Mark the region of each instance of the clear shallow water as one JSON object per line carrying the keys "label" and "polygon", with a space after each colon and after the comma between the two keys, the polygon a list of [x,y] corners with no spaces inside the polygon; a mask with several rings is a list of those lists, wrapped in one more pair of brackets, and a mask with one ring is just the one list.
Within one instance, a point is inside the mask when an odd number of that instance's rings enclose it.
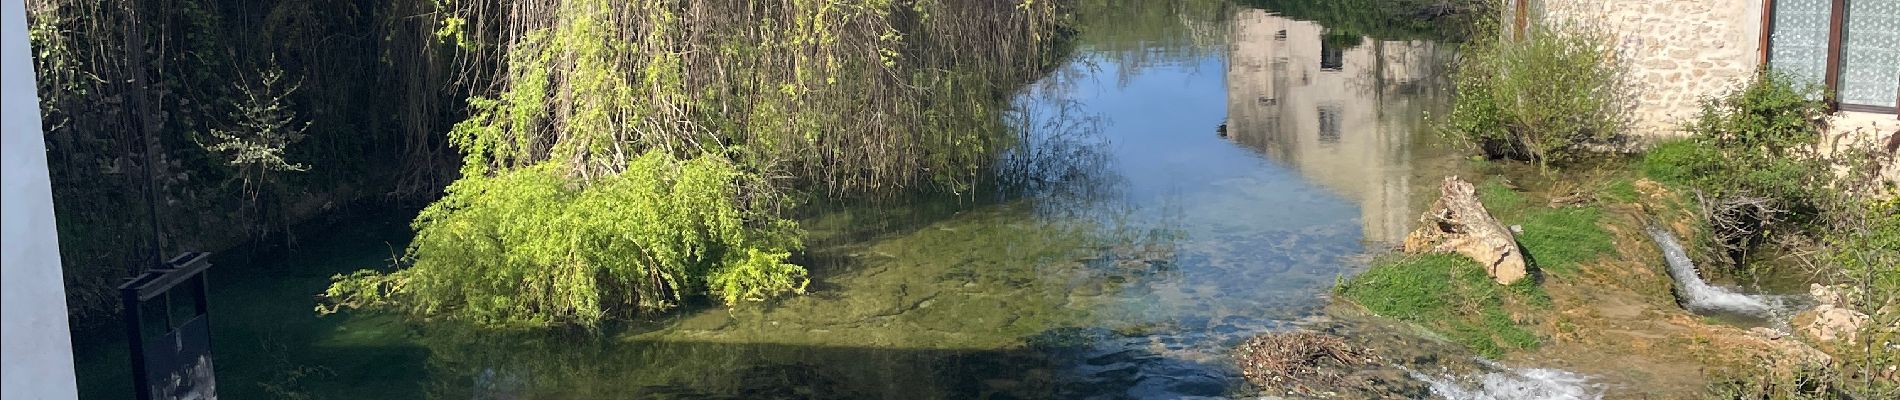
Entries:
{"label": "clear shallow water", "polygon": [[[1444,51],[1432,43],[1322,40],[1325,28],[1252,10],[1222,10],[1212,20],[1165,13],[1114,35],[1083,35],[1076,60],[1021,93],[1017,101],[1031,145],[1026,158],[1047,182],[1026,194],[918,201],[903,205],[841,209],[806,220],[814,282],[809,295],[735,309],[701,306],[597,333],[497,332],[369,315],[314,316],[314,298],[333,273],[380,265],[406,240],[406,213],[378,215],[305,236],[297,253],[260,260],[223,259],[213,281],[213,318],[221,389],[227,398],[924,398],[1168,398],[1249,395],[1224,353],[1243,337],[1288,326],[1317,312],[1337,277],[1357,272],[1359,255],[1400,237],[1454,160],[1425,145],[1424,114],[1442,108]],[[123,347],[106,327],[79,340],[82,384],[86,398],[124,398]]]}

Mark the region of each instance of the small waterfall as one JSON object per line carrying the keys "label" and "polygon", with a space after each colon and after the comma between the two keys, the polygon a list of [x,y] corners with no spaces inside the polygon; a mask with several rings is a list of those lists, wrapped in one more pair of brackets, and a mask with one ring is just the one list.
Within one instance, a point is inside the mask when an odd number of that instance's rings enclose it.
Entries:
{"label": "small waterfall", "polygon": [[1411,371],[1410,376],[1428,384],[1433,394],[1440,398],[1455,400],[1596,400],[1604,397],[1599,385],[1589,384],[1585,376],[1566,371],[1540,368],[1509,368],[1488,360],[1477,360],[1493,372],[1484,373],[1473,380],[1446,376],[1434,376]]}
{"label": "small waterfall", "polygon": [[1670,232],[1659,227],[1652,225],[1647,228],[1647,232],[1663,251],[1668,267],[1668,272],[1677,284],[1678,294],[1682,299],[1686,307],[1694,310],[1735,312],[1764,317],[1770,317],[1776,307],[1772,307],[1762,296],[1754,296],[1737,293],[1724,288],[1711,285],[1701,278],[1682,245]]}

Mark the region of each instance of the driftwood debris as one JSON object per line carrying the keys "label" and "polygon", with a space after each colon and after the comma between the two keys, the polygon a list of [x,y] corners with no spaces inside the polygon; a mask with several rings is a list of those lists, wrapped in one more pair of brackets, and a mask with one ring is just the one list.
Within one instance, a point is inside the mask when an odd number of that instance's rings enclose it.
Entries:
{"label": "driftwood debris", "polygon": [[1493,280],[1500,284],[1512,284],[1528,276],[1527,265],[1511,231],[1490,215],[1478,198],[1473,185],[1453,175],[1445,179],[1441,187],[1441,196],[1421,218],[1420,226],[1406,237],[1404,250],[1409,253],[1442,252],[1456,252],[1479,262]]}

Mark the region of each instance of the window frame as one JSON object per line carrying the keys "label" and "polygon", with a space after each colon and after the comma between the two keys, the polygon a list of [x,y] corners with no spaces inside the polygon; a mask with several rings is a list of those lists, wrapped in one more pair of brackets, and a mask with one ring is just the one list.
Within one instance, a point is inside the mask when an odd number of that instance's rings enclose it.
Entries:
{"label": "window frame", "polygon": [[[1900,119],[1900,101],[1896,101],[1896,105],[1891,107],[1859,104],[1845,104],[1838,101],[1839,86],[1847,9],[1849,0],[1831,0],[1828,33],[1828,42],[1822,80],[1826,102],[1830,112],[1845,111],[1884,114],[1892,114]],[[1770,54],[1773,43],[1771,39],[1775,25],[1774,11],[1778,0],[1763,0],[1763,4],[1758,53],[1758,63],[1763,69],[1770,68]],[[1895,92],[1900,95],[1900,82],[1895,82]]]}

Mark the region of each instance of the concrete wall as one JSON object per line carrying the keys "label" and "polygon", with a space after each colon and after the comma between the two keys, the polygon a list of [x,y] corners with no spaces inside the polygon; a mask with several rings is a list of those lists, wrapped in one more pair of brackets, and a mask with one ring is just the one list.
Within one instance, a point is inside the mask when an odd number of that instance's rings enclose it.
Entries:
{"label": "concrete wall", "polygon": [[5,82],[0,83],[1,130],[0,144],[0,218],[0,276],[0,319],[0,399],[76,399],[76,385],[51,193],[35,83],[25,25],[24,2],[10,1],[4,3],[0,50],[0,68]]}
{"label": "concrete wall", "polygon": [[1532,7],[1544,22],[1553,26],[1591,29],[1612,35],[1618,58],[1628,68],[1629,88],[1636,96],[1632,132],[1640,137],[1653,138],[1680,136],[1679,126],[1698,112],[1703,99],[1721,95],[1746,84],[1759,64],[1761,21],[1763,2],[1759,0],[1540,0]]}

